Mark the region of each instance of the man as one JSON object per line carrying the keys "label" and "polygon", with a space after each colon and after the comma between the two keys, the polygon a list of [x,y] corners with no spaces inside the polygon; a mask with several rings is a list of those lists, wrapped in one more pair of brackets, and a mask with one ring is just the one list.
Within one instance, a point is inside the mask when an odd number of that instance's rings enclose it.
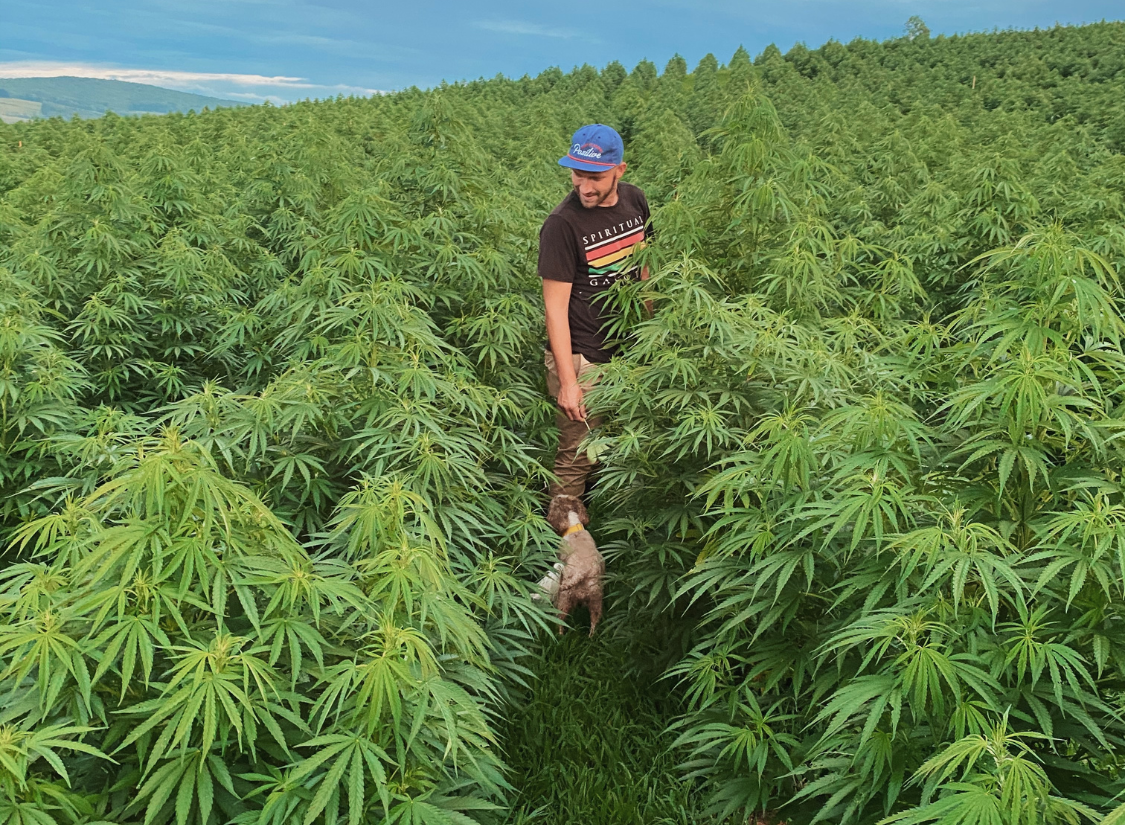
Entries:
{"label": "man", "polygon": [[550,486],[550,495],[583,495],[594,462],[578,446],[587,433],[601,425],[600,417],[588,417],[583,398],[591,383],[591,371],[610,360],[616,349],[606,343],[605,327],[610,311],[604,304],[605,292],[623,277],[648,278],[647,270],[638,271],[632,256],[649,237],[649,207],[641,189],[620,180],[625,172],[622,140],[615,130],[599,123],[582,127],[574,134],[569,152],[557,162],[571,171],[572,192],[549,214],[540,231],[538,271],[542,280],[548,341],[545,362],[548,374],[548,390],[556,402],[559,439],[555,470],[558,481]]}

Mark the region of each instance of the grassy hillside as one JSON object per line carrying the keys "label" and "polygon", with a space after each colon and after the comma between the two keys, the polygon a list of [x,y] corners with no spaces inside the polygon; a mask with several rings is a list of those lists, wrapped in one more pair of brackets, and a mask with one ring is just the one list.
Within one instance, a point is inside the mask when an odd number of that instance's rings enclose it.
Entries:
{"label": "grassy hillside", "polygon": [[121,81],[71,77],[44,77],[40,78],[0,78],[0,102],[4,98],[15,98],[42,103],[42,117],[68,117],[97,118],[110,111],[123,115],[128,114],[183,112],[208,108],[244,106],[241,102],[170,90],[148,85]]}
{"label": "grassy hillside", "polygon": [[0,118],[5,123],[22,122],[40,117],[43,109],[41,103],[15,98],[0,97]]}
{"label": "grassy hillside", "polygon": [[[735,823],[763,813],[792,824],[1067,825],[1125,815],[1125,439],[1125,181],[1122,22],[1074,28],[827,45],[627,69],[617,63],[374,97],[149,118],[0,125],[0,585],[0,815],[19,822],[313,823]],[[648,193],[656,236],[637,258],[653,275],[612,289],[613,333],[625,345],[585,402],[609,421],[586,445],[601,460],[589,527],[607,558],[607,615],[593,641],[579,627],[559,642],[549,613],[528,597],[557,546],[541,517],[555,416],[544,387],[537,229],[570,186],[556,162],[579,124],[607,122],[626,136],[627,176]]]}

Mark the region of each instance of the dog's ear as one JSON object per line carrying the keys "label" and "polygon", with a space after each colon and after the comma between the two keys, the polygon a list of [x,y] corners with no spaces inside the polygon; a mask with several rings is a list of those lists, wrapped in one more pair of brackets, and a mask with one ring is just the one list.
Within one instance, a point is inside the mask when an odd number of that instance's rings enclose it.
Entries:
{"label": "dog's ear", "polygon": [[557,495],[551,499],[546,517],[546,520],[549,524],[557,533],[562,534],[567,528],[567,521],[566,514],[569,512],[570,508],[567,496]]}
{"label": "dog's ear", "polygon": [[576,498],[573,501],[573,505],[581,524],[585,526],[589,524],[589,517],[586,508],[580,499]]}

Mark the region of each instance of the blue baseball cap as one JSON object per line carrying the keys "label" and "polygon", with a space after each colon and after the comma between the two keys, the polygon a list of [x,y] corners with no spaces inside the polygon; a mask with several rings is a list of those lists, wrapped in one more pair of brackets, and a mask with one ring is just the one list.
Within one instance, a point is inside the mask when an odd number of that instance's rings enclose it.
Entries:
{"label": "blue baseball cap", "polygon": [[623,153],[623,143],[619,134],[611,127],[601,124],[593,124],[584,126],[574,133],[568,153],[558,161],[559,165],[578,170],[593,172],[604,172],[622,163]]}

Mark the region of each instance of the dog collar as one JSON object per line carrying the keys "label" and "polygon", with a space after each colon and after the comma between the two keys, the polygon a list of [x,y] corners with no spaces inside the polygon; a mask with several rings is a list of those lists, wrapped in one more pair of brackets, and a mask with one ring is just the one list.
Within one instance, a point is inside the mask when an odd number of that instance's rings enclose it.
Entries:
{"label": "dog collar", "polygon": [[584,530],[584,526],[580,523],[570,527],[563,533],[563,537],[566,537],[576,532]]}

